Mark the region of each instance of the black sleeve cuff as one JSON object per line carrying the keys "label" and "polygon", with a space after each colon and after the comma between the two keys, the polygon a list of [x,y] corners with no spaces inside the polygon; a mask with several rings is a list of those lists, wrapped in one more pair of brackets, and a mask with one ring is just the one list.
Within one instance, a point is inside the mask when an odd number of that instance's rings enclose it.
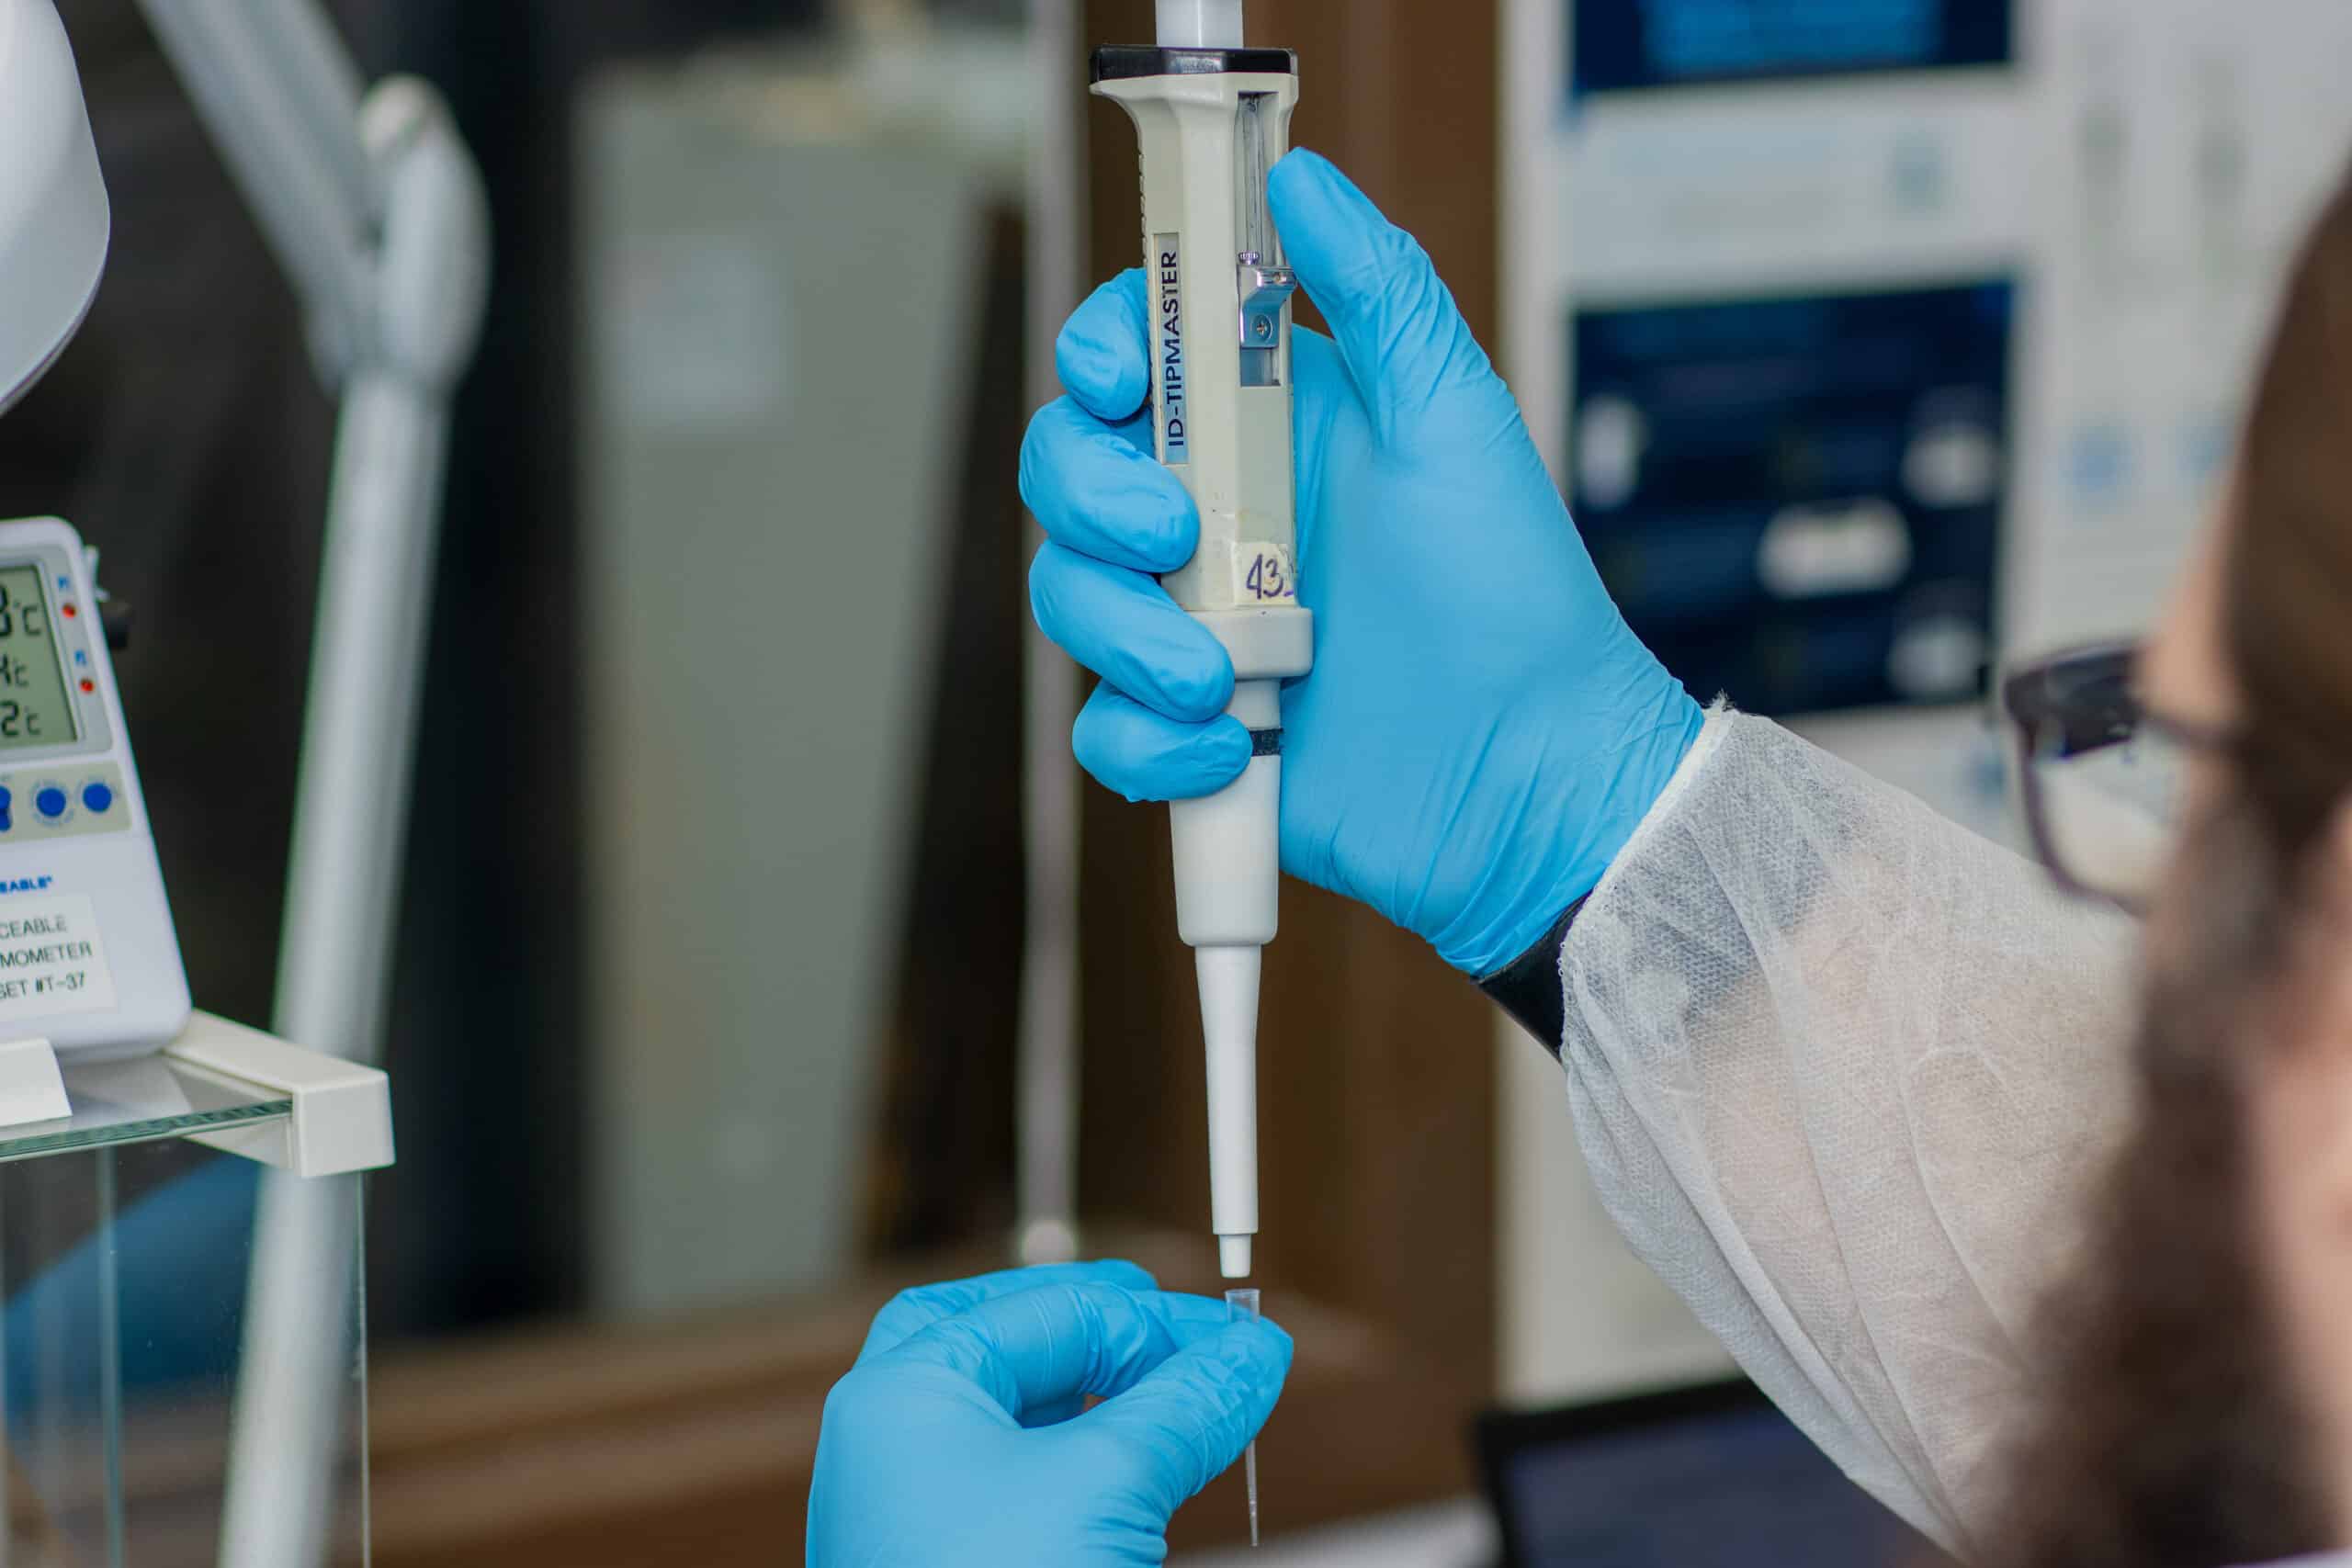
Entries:
{"label": "black sleeve cuff", "polygon": [[1577,899],[1541,940],[1510,965],[1476,982],[1483,991],[1557,1057],[1565,1037],[1565,1007],[1560,965],[1561,948],[1574,921],[1589,898]]}

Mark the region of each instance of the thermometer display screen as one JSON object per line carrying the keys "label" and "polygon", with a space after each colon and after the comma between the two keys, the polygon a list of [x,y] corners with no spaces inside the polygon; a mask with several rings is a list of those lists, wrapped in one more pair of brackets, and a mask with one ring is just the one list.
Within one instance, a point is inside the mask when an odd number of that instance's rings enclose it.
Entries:
{"label": "thermometer display screen", "polygon": [[74,742],[79,737],[61,648],[39,565],[0,566],[0,752]]}

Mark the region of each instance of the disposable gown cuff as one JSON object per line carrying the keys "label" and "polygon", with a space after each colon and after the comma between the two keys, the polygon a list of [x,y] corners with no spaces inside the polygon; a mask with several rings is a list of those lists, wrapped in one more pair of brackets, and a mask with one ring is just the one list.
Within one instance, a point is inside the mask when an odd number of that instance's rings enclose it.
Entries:
{"label": "disposable gown cuff", "polygon": [[1575,901],[1536,943],[1508,965],[1477,981],[1479,987],[1557,1058],[1563,1050],[1566,1030],[1566,989],[1562,976],[1562,953],[1578,913],[1610,886],[1614,871],[1639,849],[1654,824],[1676,809],[1690,781],[1711,757],[1734,710],[1721,697],[1708,708],[1702,729],[1667,786],[1594,891]]}
{"label": "disposable gown cuff", "polygon": [[1589,901],[1589,896],[1575,900],[1544,937],[1509,965],[1477,981],[1479,987],[1556,1057],[1560,1055],[1565,1035],[1565,992],[1561,978],[1560,954],[1577,916]]}

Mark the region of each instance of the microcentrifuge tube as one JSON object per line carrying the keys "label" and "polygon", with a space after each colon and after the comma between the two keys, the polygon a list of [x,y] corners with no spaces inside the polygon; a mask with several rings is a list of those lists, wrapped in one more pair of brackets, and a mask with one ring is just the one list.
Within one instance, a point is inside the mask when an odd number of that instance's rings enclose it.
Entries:
{"label": "microcentrifuge tube", "polygon": [[[1256,1443],[1254,1438],[1245,1450],[1245,1472],[1250,1543],[1254,1550],[1260,1544],[1260,1510]],[[1261,1317],[1261,1292],[1255,1288],[1234,1288],[1225,1292],[1231,1320],[1248,1319],[1256,1320]]]}

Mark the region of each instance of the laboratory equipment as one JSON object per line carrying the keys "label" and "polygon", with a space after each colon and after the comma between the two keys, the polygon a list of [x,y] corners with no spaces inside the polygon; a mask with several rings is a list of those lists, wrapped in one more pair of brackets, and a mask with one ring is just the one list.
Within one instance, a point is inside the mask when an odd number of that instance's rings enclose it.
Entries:
{"label": "laboratory equipment", "polygon": [[95,296],[104,266],[110,230],[110,213],[67,39],[53,7],[29,0],[0,0],[0,145],[9,150],[0,164],[0,411],[4,411],[45,371],[81,323]]}
{"label": "laboratory equipment", "polygon": [[1290,323],[1295,276],[1284,265],[1267,199],[1267,173],[1284,152],[1298,91],[1295,57],[1287,51],[1244,48],[1241,0],[1162,0],[1157,48],[1104,47],[1093,56],[1093,92],[1121,104],[1136,126],[1140,144],[1156,451],[1198,502],[1200,539],[1192,561],[1161,580],[1174,600],[1216,637],[1230,656],[1236,682],[1228,712],[1250,731],[1253,758],[1239,779],[1213,796],[1170,806],[1180,936],[1195,950],[1206,1059],[1213,1222],[1225,1277],[1247,1277],[1257,1227],[1256,1039],[1262,947],[1277,934],[1283,682],[1307,674],[1314,661],[1314,616],[1299,604],[1295,539]]}
{"label": "laboratory equipment", "polygon": [[[153,1429],[125,1388],[157,1345],[196,1346],[205,1326],[236,1321],[207,1304],[243,1269],[244,1254],[219,1226],[245,1215],[233,1163],[171,1184],[140,1213],[168,1216],[161,1226],[118,1220],[119,1148],[186,1140],[282,1168],[313,1205],[339,1215],[343,1248],[288,1282],[280,1312],[340,1347],[353,1336],[358,1277],[356,1173],[391,1163],[389,1087],[384,1075],[193,1011],[101,618],[94,555],[66,523],[40,519],[0,525],[0,1157],[11,1169],[7,1409],[13,1470],[29,1483],[39,1517],[14,1486],[0,1506],[0,1555],[68,1543],[123,1562],[143,1517],[124,1497]],[[111,220],[69,46],[50,0],[0,0],[0,139],[11,151],[0,171],[0,409],[54,363],[87,312],[103,270]],[[62,1257],[42,1255],[53,1228],[41,1194],[89,1192],[100,1230]],[[351,1427],[315,1430],[319,1513]],[[352,1374],[341,1357],[322,1372],[332,1392]],[[43,1177],[16,1179],[27,1160],[51,1161]],[[182,1438],[190,1431],[185,1407],[172,1413]]]}
{"label": "laboratory equipment", "polygon": [[[182,1032],[191,1014],[188,989],[100,617],[90,554],[68,524],[43,519],[0,524],[0,1039],[44,1040],[62,1053],[96,1056],[131,1055],[159,1049]],[[0,1045],[0,1075],[14,1058]]]}
{"label": "laboratory equipment", "polygon": [[[1284,865],[1302,879],[1365,902],[1482,983],[1516,969],[1594,886],[1674,773],[1703,723],[1703,711],[1631,633],[1607,595],[1502,379],[1494,373],[1428,256],[1329,162],[1301,149],[1273,169],[1269,191],[1289,258],[1335,333],[1300,335],[1295,356],[1300,528],[1328,596],[1317,609],[1316,674],[1285,694],[1282,823]],[[1182,481],[1123,434],[1152,380],[1148,278],[1137,269],[1100,288],[1069,321],[1057,356],[1071,394],[1038,412],[1023,451],[1023,491],[1053,536],[1032,568],[1032,603],[1040,624],[1072,657],[1105,677],[1074,727],[1072,745],[1091,773],[1133,800],[1179,800],[1214,794],[1251,765],[1250,733],[1226,714],[1232,660],[1214,635],[1185,615],[1145,569],[1180,564],[1196,544]]]}
{"label": "laboratory equipment", "polygon": [[[342,395],[276,1012],[280,1030],[365,1058],[374,1053],[382,1015],[432,559],[452,387],[479,337],[488,289],[487,206],[479,177],[438,95],[414,79],[394,79],[364,95],[355,64],[312,0],[145,0],[143,10],[305,305],[321,373]],[[304,1568],[317,1559],[345,1325],[313,1309],[322,1272],[348,1265],[354,1212],[314,1184],[266,1184],[245,1331],[252,1348],[222,1556],[241,1568]],[[107,209],[70,51],[50,0],[0,0],[0,129],[10,150],[0,194],[0,404],[48,365],[86,308],[102,262]],[[314,1076],[326,1094],[381,1091],[380,1076],[198,1018],[171,1054],[204,1034],[214,1055],[252,1062],[254,1077]],[[48,785],[69,794],[53,824],[8,830],[66,840],[108,818],[74,793],[114,776],[42,777],[16,818],[39,823]],[[165,1015],[176,953],[139,981],[158,1020]],[[129,818],[138,808],[125,750],[114,806]],[[322,1148],[298,1130],[287,1162],[300,1174]],[[390,1160],[389,1120],[373,1152]]]}
{"label": "laboratory equipment", "polygon": [[[380,1049],[452,393],[481,332],[489,287],[489,209],[479,174],[438,92],[417,78],[392,77],[368,89],[323,11],[311,0],[142,0],[142,10],[305,307],[319,374],[340,400],[274,1011],[277,1031],[368,1061]],[[221,1560],[243,1568],[312,1568],[324,1536],[326,1435],[335,1427],[345,1325],[311,1309],[319,1277],[349,1258],[353,1212],[313,1185],[270,1181],[263,1187]]]}
{"label": "laboratory equipment", "polygon": [[1681,1568],[1747,1568],[1803,1562],[1816,1568],[1873,1568],[1885,1563],[1946,1564],[1949,1561],[1846,1477],[1751,1382],[1733,1380],[1599,1403],[1533,1411],[1496,1412],[1480,1419],[1475,1434],[1487,1495],[1496,1513],[1505,1568],[1558,1568],[1596,1562],[1670,1562]]}
{"label": "laboratory equipment", "polygon": [[[1023,627],[1023,932],[1016,1037],[1017,1255],[1030,1265],[1067,1260],[1080,1254],[1077,1217],[1080,1053],[1077,1012],[1080,936],[1079,914],[1079,778],[1069,753],[1069,736],[1082,696],[1079,674],[1033,621]],[[1026,30],[1034,81],[1023,225],[1025,332],[1030,401],[1040,405],[1058,394],[1055,343],[1062,321],[1082,297],[1080,254],[1086,148],[1081,106],[1064,89],[1064,65],[1077,48],[1079,0],[1029,0]],[[1033,547],[1040,533],[1033,515],[1029,534]]]}
{"label": "laboratory equipment", "polygon": [[[1244,1458],[1247,1501],[1250,1543],[1254,1547],[1261,1543],[1260,1494],[1256,1440],[1253,1437],[1245,1450]],[[1261,1290],[1251,1287],[1229,1289],[1226,1293],[1226,1301],[1236,1320],[1258,1320],[1261,1314]]]}

